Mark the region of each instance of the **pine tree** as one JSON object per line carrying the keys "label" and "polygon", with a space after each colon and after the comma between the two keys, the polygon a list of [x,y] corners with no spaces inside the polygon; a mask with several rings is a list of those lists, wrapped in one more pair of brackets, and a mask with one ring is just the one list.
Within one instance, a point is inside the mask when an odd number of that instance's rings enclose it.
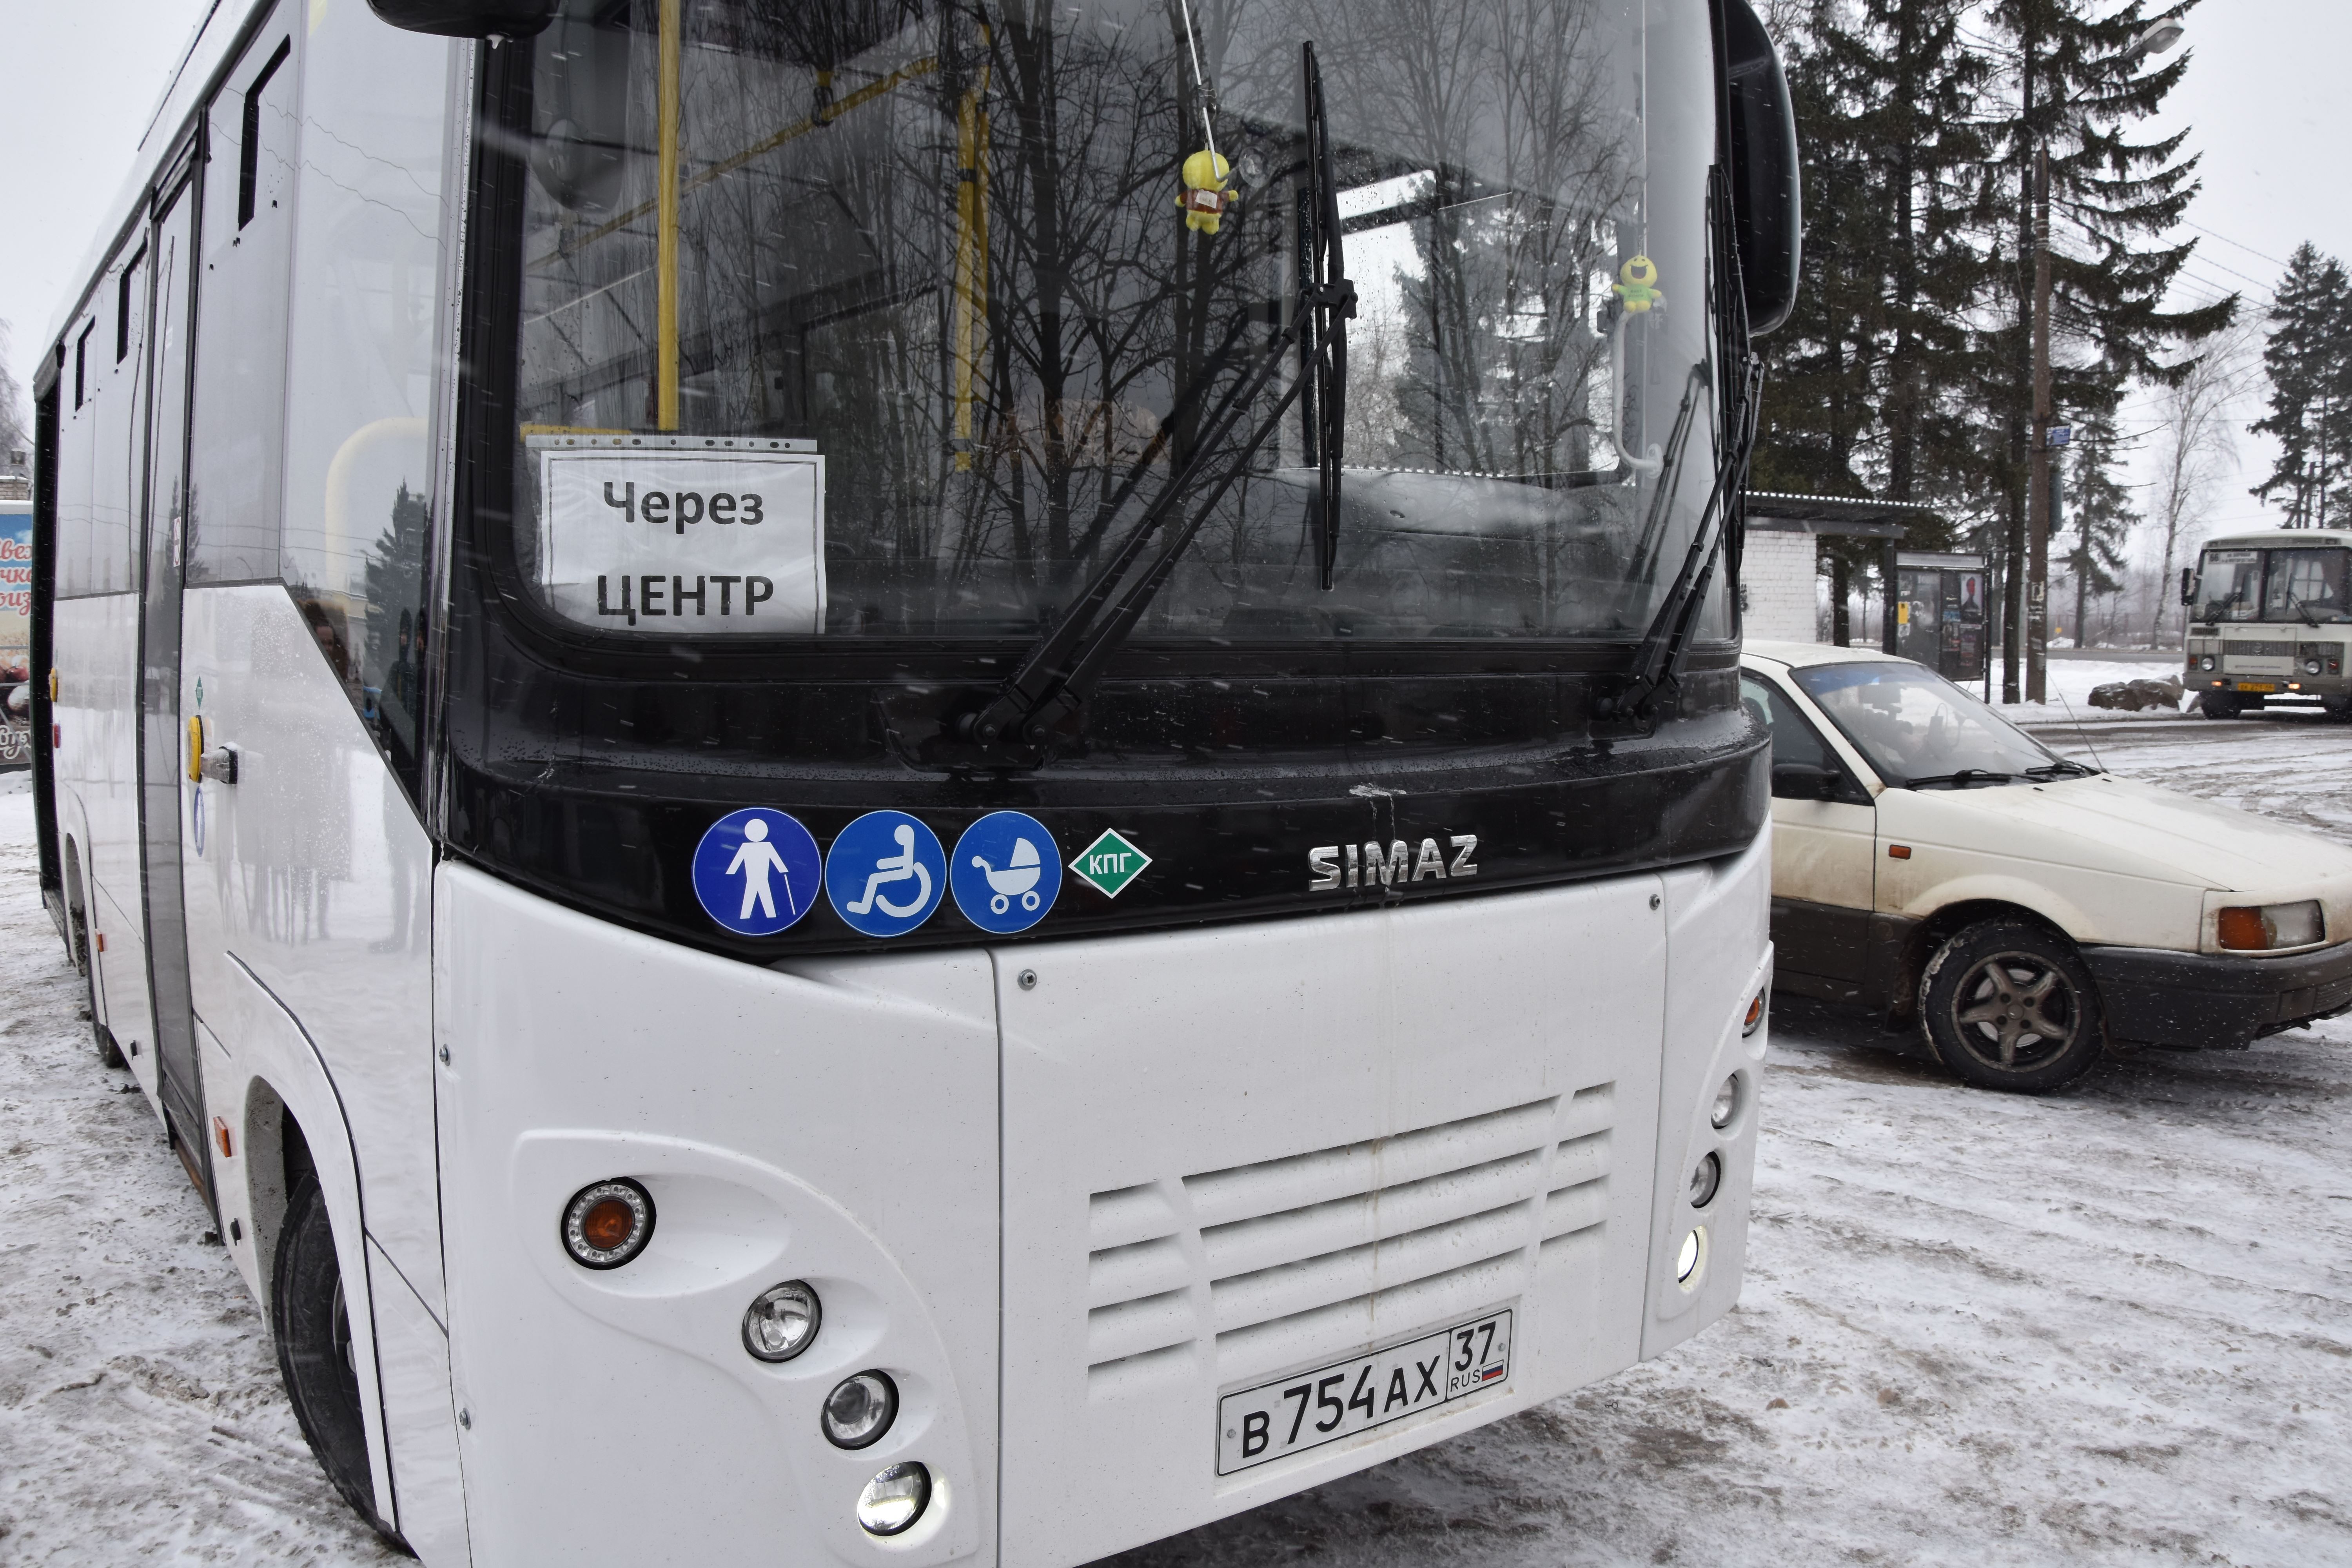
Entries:
{"label": "pine tree", "polygon": [[[1988,18],[2012,50],[2011,107],[1990,129],[1998,162],[1989,166],[1984,205],[2010,237],[2010,320],[1998,331],[2000,371],[1984,385],[1986,422],[1998,440],[1985,454],[2004,514],[2004,696],[2016,700],[2023,616],[2027,485],[2032,419],[2033,172],[2038,153],[2048,150],[2052,226],[2053,409],[2082,423],[2112,414],[2128,381],[2169,384],[2180,368],[2160,357],[2167,347],[2196,343],[2227,325],[2236,312],[2235,296],[2189,310],[2168,312],[2162,302],[2195,243],[2164,244],[2196,190],[2197,155],[2180,155],[2188,131],[2151,142],[2134,142],[2123,127],[2155,114],[2183,78],[2190,57],[2184,53],[2161,65],[2130,59],[2127,52],[2156,15],[2143,0],[2096,16],[2086,0],[1998,0]],[[2191,2],[2162,7],[2177,16]]]}
{"label": "pine tree", "polygon": [[2085,647],[2090,598],[2113,595],[2121,585],[2127,539],[2141,519],[2128,505],[2128,494],[2115,478],[2116,438],[2112,419],[2101,414],[2077,427],[2072,447],[2066,450],[2061,490],[2064,498],[2064,531],[2069,548],[2062,564],[2075,591],[2072,627],[2075,647]]}
{"label": "pine tree", "polygon": [[2272,473],[2251,492],[2262,500],[2284,491],[2288,527],[2323,526],[2352,521],[2352,496],[2347,495],[2347,475],[2352,460],[2352,283],[2342,266],[2306,241],[2293,253],[2278,289],[2263,360],[2271,388],[2268,415],[2251,428],[2277,438],[2283,450]]}

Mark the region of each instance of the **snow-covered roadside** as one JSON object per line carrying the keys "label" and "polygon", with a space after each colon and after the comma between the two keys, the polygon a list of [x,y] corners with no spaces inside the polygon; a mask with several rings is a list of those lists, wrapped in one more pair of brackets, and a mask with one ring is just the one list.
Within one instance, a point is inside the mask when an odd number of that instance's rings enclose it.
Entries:
{"label": "snow-covered roadside", "polygon": [[[1570,1399],[1330,1487],[1118,1560],[1121,1568],[1317,1560],[1337,1568],[1621,1563],[2352,1563],[2352,1020],[2216,1057],[2152,1054],[2102,1069],[2073,1094],[2041,1101],[1976,1093],[1834,1019],[1783,1005],[1768,1080],[1748,1285],[1738,1310],[1693,1342]],[[34,889],[29,798],[0,793],[0,951],[11,958],[0,1066],[0,1563],[377,1563],[394,1560],[360,1529],[318,1474],[279,1393],[266,1332],[143,1101],[96,1063],[72,977]],[[2221,794],[2273,769],[2258,804],[2352,837],[2314,815],[2347,776],[2352,732],[2285,730],[2252,747],[2100,738],[2109,765]]]}
{"label": "snow-covered roadside", "polygon": [[0,796],[0,1563],[17,1564],[397,1563],[355,1521],[317,1468],[283,1395],[267,1331],[222,1247],[204,1242],[211,1222],[128,1073],[100,1068],[83,1009],[84,995],[38,898],[30,796],[18,776]]}
{"label": "snow-covered roadside", "polygon": [[[2135,711],[2093,708],[2089,701],[2090,692],[2099,685],[2139,679],[2161,680],[2180,676],[2179,665],[2093,660],[2053,659],[2047,663],[2046,703],[2000,703],[2001,677],[1996,650],[1991,689],[1997,709],[2013,721],[2022,723],[2078,721],[2106,722],[2121,720],[2180,719],[2182,712],[2158,708]],[[1979,681],[1962,683],[1981,696],[1985,689]]]}

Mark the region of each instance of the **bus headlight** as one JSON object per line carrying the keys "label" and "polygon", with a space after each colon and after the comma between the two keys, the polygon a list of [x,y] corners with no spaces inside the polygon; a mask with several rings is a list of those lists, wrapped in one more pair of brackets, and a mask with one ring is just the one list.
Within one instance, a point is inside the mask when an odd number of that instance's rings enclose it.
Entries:
{"label": "bus headlight", "polygon": [[566,1207],[559,1234],[569,1255],[583,1267],[601,1270],[617,1268],[632,1261],[644,1251],[655,1228],[656,1212],[648,1192],[634,1180],[614,1179],[591,1184],[573,1195]]}
{"label": "bus headlight", "polygon": [[877,1474],[866,1484],[857,1502],[856,1516],[861,1528],[873,1536],[887,1537],[901,1534],[920,1520],[930,1500],[931,1481],[926,1466],[911,1462],[894,1465]]}
{"label": "bus headlight", "polygon": [[821,1301],[814,1289],[804,1282],[796,1280],[775,1286],[759,1296],[743,1315],[742,1338],[746,1350],[756,1358],[772,1363],[790,1361],[803,1352],[813,1341],[822,1321]]}
{"label": "bus headlight", "polygon": [[1711,1126],[1717,1131],[1727,1129],[1736,1115],[1738,1108],[1739,1079],[1736,1074],[1725,1079],[1710,1110],[1709,1120]]}
{"label": "bus headlight", "polygon": [[2315,657],[2303,660],[2303,669],[2308,675],[2316,676],[2323,673],[2323,662]]}
{"label": "bus headlight", "polygon": [[870,1447],[887,1434],[898,1413],[898,1396],[894,1382],[883,1372],[868,1369],[841,1382],[826,1397],[820,1420],[825,1437],[836,1447],[852,1450]]}
{"label": "bus headlight", "polygon": [[1705,1260],[1706,1247],[1706,1233],[1704,1228],[1695,1228],[1686,1233],[1678,1251],[1675,1266],[1677,1282],[1686,1290],[1694,1288]]}
{"label": "bus headlight", "polygon": [[2217,667],[2217,661],[2214,656],[2209,654],[2200,657],[2198,661],[2197,668],[2203,671],[2210,672],[2215,670]]}
{"label": "bus headlight", "polygon": [[[1710,1152],[1695,1166],[1690,1182],[1689,1201],[1693,1208],[1705,1208],[1719,1190],[1722,1172],[1721,1161],[1717,1153]],[[1677,1274],[1679,1279],[1688,1277]]]}

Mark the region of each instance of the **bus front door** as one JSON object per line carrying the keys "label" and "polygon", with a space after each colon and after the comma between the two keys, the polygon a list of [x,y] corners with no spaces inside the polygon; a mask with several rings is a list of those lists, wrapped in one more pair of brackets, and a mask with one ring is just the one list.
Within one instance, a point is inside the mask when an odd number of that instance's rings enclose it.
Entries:
{"label": "bus front door", "polygon": [[178,1151],[193,1180],[210,1196],[209,1160],[202,1126],[204,1100],[191,1006],[182,863],[183,782],[186,763],[179,704],[184,531],[187,510],[187,416],[193,304],[193,184],[184,180],[157,226],[153,247],[155,302],[140,629],[140,834],[150,991],[153,1007],[159,1095]]}

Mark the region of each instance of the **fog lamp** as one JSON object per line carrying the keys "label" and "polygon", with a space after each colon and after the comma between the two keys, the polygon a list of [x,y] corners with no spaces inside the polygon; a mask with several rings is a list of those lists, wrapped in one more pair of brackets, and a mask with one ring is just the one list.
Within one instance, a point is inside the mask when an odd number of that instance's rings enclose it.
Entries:
{"label": "fog lamp", "polygon": [[647,1190],[633,1180],[616,1179],[593,1184],[574,1194],[564,1210],[559,1234],[569,1255],[583,1267],[601,1270],[620,1268],[637,1258],[648,1244],[655,1226],[655,1209]]}
{"label": "fog lamp", "polygon": [[876,1475],[866,1486],[857,1502],[856,1514],[860,1526],[870,1534],[882,1537],[896,1536],[912,1527],[922,1516],[930,1499],[931,1481],[926,1466],[910,1462],[895,1465]]}
{"label": "fog lamp", "polygon": [[820,1420],[826,1439],[841,1448],[855,1450],[872,1446],[887,1433],[898,1414],[898,1397],[895,1384],[886,1373],[869,1369],[843,1381],[826,1397]]}
{"label": "fog lamp", "polygon": [[2315,945],[2325,938],[2324,921],[2319,902],[2315,900],[2257,907],[2228,907],[2218,911],[2217,934],[2220,947],[2232,951],[2263,951]]}
{"label": "fog lamp", "polygon": [[1719,1131],[1727,1127],[1738,1112],[1739,1096],[1739,1079],[1736,1074],[1724,1080],[1710,1110],[1709,1118],[1711,1126]]}
{"label": "fog lamp", "polygon": [[1704,1249],[1704,1231],[1694,1228],[1686,1234],[1681,1244],[1675,1265],[1677,1282],[1686,1288],[1694,1283],[1702,1261]]}
{"label": "fog lamp", "polygon": [[742,1341],[749,1353],[764,1362],[782,1363],[797,1357],[814,1340],[821,1322],[821,1302],[815,1291],[805,1282],[796,1280],[775,1286],[759,1296],[746,1311],[742,1325]]}
{"label": "fog lamp", "polygon": [[1703,1208],[1710,1203],[1719,1188],[1721,1177],[1721,1163],[1718,1153],[1709,1152],[1693,1171],[1690,1184],[1689,1199],[1692,1208]]}

